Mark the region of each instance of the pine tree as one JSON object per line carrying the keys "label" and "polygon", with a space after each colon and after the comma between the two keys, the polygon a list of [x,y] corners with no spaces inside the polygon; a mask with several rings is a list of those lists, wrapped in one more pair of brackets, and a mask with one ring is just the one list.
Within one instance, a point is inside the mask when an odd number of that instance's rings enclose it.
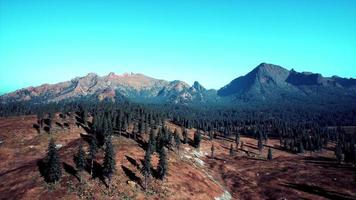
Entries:
{"label": "pine tree", "polygon": [[149,147],[152,151],[152,152],[156,151],[156,142],[157,144],[156,139],[154,132],[154,130],[155,129],[151,128],[149,138],[148,145],[148,149]]}
{"label": "pine tree", "polygon": [[262,152],[263,148],[262,137],[259,137],[258,142],[258,149],[260,153]]}
{"label": "pine tree", "polygon": [[183,136],[183,143],[186,144],[188,143],[188,133],[186,129],[184,129],[182,134]]}
{"label": "pine tree", "polygon": [[240,142],[240,133],[238,133],[240,132],[236,133],[235,141],[236,145],[236,151],[238,151],[238,146]]}
{"label": "pine tree", "polygon": [[272,154],[272,150],[270,147],[268,150],[267,160],[272,160],[273,159]]}
{"label": "pine tree", "polygon": [[209,137],[210,141],[212,141],[214,137],[214,135],[213,131],[209,131]]}
{"label": "pine tree", "polygon": [[235,153],[233,147],[233,143],[232,145],[231,143],[229,152],[230,156],[234,156]]}
{"label": "pine tree", "polygon": [[144,119],[141,119],[139,127],[139,132],[140,134],[144,134],[145,132],[145,126]]}
{"label": "pine tree", "polygon": [[138,125],[137,123],[134,123],[133,132],[132,130],[133,136],[133,138],[136,142],[137,138],[137,134],[139,130]]}
{"label": "pine tree", "polygon": [[43,122],[44,120],[43,119],[44,115],[43,117],[43,112],[38,112],[37,115],[37,121],[39,125],[38,131],[40,135],[41,133],[41,131],[43,127]]}
{"label": "pine tree", "polygon": [[152,172],[151,171],[151,157],[152,151],[149,145],[147,149],[148,150],[146,150],[144,158],[143,167],[141,171],[141,172],[144,177],[144,184],[145,190],[147,189],[147,185],[149,177],[150,177]]}
{"label": "pine tree", "polygon": [[161,150],[162,150],[165,145],[165,129],[159,129],[157,136],[156,143],[156,149],[155,149],[158,154]]}
{"label": "pine tree", "polygon": [[98,148],[97,145],[97,141],[95,136],[92,136],[91,141],[90,139],[89,154],[89,159],[91,163],[90,166],[90,174],[93,175],[93,164],[96,157],[97,149]]}
{"label": "pine tree", "polygon": [[112,139],[107,139],[105,146],[105,151],[103,167],[103,175],[109,179],[109,183],[110,183],[112,175],[116,169],[115,154],[111,140]]}
{"label": "pine tree", "polygon": [[82,113],[82,117],[83,123],[86,127],[87,125],[87,119],[88,113],[86,109],[84,108]]}
{"label": "pine tree", "polygon": [[201,135],[200,131],[196,131],[194,135],[194,144],[197,149],[199,149],[201,140]]}
{"label": "pine tree", "polygon": [[342,148],[340,142],[341,141],[338,141],[335,148],[335,154],[337,159],[340,164],[342,160]]}
{"label": "pine tree", "polygon": [[47,154],[46,161],[45,178],[46,182],[53,183],[55,183],[60,180],[62,174],[61,167],[61,163],[56,146],[53,139],[51,138],[49,143],[48,150]]}
{"label": "pine tree", "polygon": [[215,149],[214,144],[212,144],[211,149],[211,158],[214,159],[214,153]]}
{"label": "pine tree", "polygon": [[300,142],[299,145],[298,152],[300,153],[304,153],[304,147],[302,142]]}
{"label": "pine tree", "polygon": [[178,153],[179,156],[180,148],[181,141],[177,130],[176,129],[174,135],[175,145],[177,149]]}
{"label": "pine tree", "polygon": [[85,166],[85,155],[82,144],[79,145],[81,146],[79,146],[77,154],[74,157],[74,161],[79,175],[80,181],[81,183],[82,181],[81,172],[84,170]]}
{"label": "pine tree", "polygon": [[159,161],[157,169],[158,171],[159,178],[162,180],[164,179],[167,173],[168,168],[166,152],[164,148],[159,152]]}

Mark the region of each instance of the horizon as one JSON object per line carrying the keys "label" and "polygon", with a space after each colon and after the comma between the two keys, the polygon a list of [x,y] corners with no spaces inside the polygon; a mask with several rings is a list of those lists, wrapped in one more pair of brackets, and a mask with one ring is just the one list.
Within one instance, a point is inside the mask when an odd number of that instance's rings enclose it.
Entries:
{"label": "horizon", "polygon": [[321,74],[325,77],[338,76],[348,78],[356,78],[356,20],[355,1],[301,1],[289,3],[277,0],[266,2],[260,1],[256,3],[224,1],[217,3],[212,1],[196,2],[187,1],[171,2],[160,1],[156,4],[145,1],[136,4],[128,1],[102,3],[78,1],[74,3],[69,1],[34,2],[0,1],[0,95],[31,86],[38,86],[46,83],[53,84],[64,81],[93,72],[101,76],[113,72],[120,74],[127,72],[140,73],[154,78],[168,80],[180,80],[192,85],[195,80],[208,89],[219,89],[237,77],[245,75],[262,62],[279,65],[289,70],[293,68],[299,72],[307,71]]}

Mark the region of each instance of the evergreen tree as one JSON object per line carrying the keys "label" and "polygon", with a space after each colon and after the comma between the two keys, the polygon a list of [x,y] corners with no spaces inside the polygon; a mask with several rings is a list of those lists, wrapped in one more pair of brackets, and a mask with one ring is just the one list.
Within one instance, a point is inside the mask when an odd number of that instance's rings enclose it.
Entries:
{"label": "evergreen tree", "polygon": [[54,115],[52,112],[49,112],[48,115],[48,125],[50,129],[52,128],[52,124]]}
{"label": "evergreen tree", "polygon": [[196,131],[194,135],[194,145],[198,150],[200,148],[201,136],[201,135],[200,131]]}
{"label": "evergreen tree", "polygon": [[89,152],[90,168],[90,174],[93,175],[93,164],[96,157],[97,149],[98,148],[97,145],[97,141],[95,136],[92,136],[91,140],[90,141]]}
{"label": "evergreen tree", "polygon": [[177,149],[178,153],[179,156],[180,148],[181,141],[177,130],[176,129],[174,135],[175,145]]}
{"label": "evergreen tree", "polygon": [[268,150],[267,160],[272,160],[273,159],[272,154],[272,150],[270,147]]}
{"label": "evergreen tree", "polygon": [[213,131],[209,131],[209,137],[210,141],[212,141],[214,137],[214,135]]}
{"label": "evergreen tree", "polygon": [[112,175],[116,169],[115,154],[111,140],[112,139],[108,139],[106,142],[105,147],[105,151],[103,167],[103,175],[109,179],[109,184],[112,176]]}
{"label": "evergreen tree", "polygon": [[166,141],[165,138],[165,130],[164,128],[162,129],[158,129],[158,132],[156,142],[156,152],[158,153],[162,150],[166,143],[164,142]]}
{"label": "evergreen tree", "polygon": [[342,161],[342,148],[340,142],[338,141],[335,148],[335,154],[337,159],[339,163]]}
{"label": "evergreen tree", "polygon": [[141,135],[145,133],[145,128],[146,126],[144,122],[144,119],[141,119],[139,126],[139,132]]}
{"label": "evergreen tree", "polygon": [[61,163],[57,149],[53,139],[51,137],[49,144],[47,154],[46,161],[45,178],[46,182],[53,183],[55,183],[60,180],[62,174],[61,167]]}
{"label": "evergreen tree", "polygon": [[41,133],[41,131],[43,127],[43,122],[44,120],[43,119],[44,115],[43,117],[43,112],[38,112],[37,115],[37,121],[39,126],[38,131],[40,135]]}
{"label": "evergreen tree", "polygon": [[215,149],[214,144],[212,144],[211,149],[211,158],[214,159],[214,153]]}
{"label": "evergreen tree", "polygon": [[152,171],[151,173],[151,157],[152,151],[149,145],[147,149],[148,150],[146,150],[144,158],[143,167],[141,171],[141,172],[144,177],[144,188],[147,189],[148,180],[151,175]]}
{"label": "evergreen tree", "polygon": [[236,151],[238,151],[238,146],[240,142],[240,133],[238,133],[240,132],[236,133],[235,141],[236,145]]}
{"label": "evergreen tree", "polygon": [[82,117],[83,123],[86,127],[87,125],[87,121],[88,113],[86,109],[84,108],[82,113]]}
{"label": "evergreen tree", "polygon": [[263,148],[262,137],[259,137],[258,142],[258,149],[260,153],[262,152]]}
{"label": "evergreen tree", "polygon": [[188,143],[188,133],[186,129],[184,129],[182,134],[183,136],[183,143],[186,144]]}
{"label": "evergreen tree", "polygon": [[148,144],[148,148],[150,148],[152,152],[156,151],[156,142],[157,144],[156,139],[154,132],[154,129],[152,128],[151,127],[149,138]]}
{"label": "evergreen tree", "polygon": [[161,151],[160,149],[159,156],[159,161],[157,169],[158,171],[159,178],[162,180],[164,179],[167,173],[168,168],[166,152],[164,148]]}
{"label": "evergreen tree", "polygon": [[232,145],[231,143],[229,152],[230,156],[234,156],[235,154],[233,147],[233,143]]}
{"label": "evergreen tree", "polygon": [[299,145],[298,152],[300,153],[304,153],[304,147],[302,142],[300,142]]}
{"label": "evergreen tree", "polygon": [[132,130],[133,136],[133,138],[136,142],[137,138],[137,134],[139,130],[138,125],[137,123],[134,123],[133,132]]}
{"label": "evergreen tree", "polygon": [[82,144],[81,143],[78,149],[78,151],[74,157],[74,161],[79,175],[80,181],[81,182],[82,182],[81,173],[84,170],[85,166],[85,155]]}

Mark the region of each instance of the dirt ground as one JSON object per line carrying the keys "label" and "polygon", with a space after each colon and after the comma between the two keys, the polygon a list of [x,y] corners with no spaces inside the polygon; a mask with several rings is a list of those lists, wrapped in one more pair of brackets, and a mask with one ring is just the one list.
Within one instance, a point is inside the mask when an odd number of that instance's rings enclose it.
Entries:
{"label": "dirt ground", "polygon": [[[231,194],[233,199],[356,199],[356,168],[349,165],[336,163],[332,151],[328,150],[316,153],[299,155],[286,152],[279,149],[279,140],[269,139],[261,155],[256,148],[257,141],[251,138],[241,137],[245,144],[244,150],[239,149],[235,156],[229,156],[230,144],[234,144],[233,140],[214,139],[212,142],[204,135],[199,151],[188,144],[182,144],[179,155],[176,151],[169,151],[168,156],[169,169],[167,177],[163,182],[151,177],[146,192],[143,188],[143,178],[140,172],[144,151],[141,144],[122,136],[116,136],[112,139],[116,154],[116,171],[110,183],[99,176],[92,177],[87,171],[82,173],[83,184],[79,182],[73,162],[73,156],[80,142],[84,145],[84,149],[89,147],[81,135],[85,130],[75,124],[74,116],[65,120],[56,117],[51,136],[44,131],[39,134],[33,126],[37,120],[35,116],[22,116],[20,117],[0,118],[0,160],[0,199],[197,199],[205,200],[220,197],[225,193]],[[45,156],[49,139],[52,135],[56,143],[63,145],[59,150],[63,168],[63,175],[60,183],[54,186],[50,186],[45,183],[38,170],[38,162]],[[98,154],[95,165],[101,166],[103,155],[102,149]],[[266,161],[267,153],[269,146],[273,151],[273,161]],[[154,170],[158,162],[158,156],[154,154],[152,159]],[[181,132],[181,127],[168,123],[168,127],[172,130],[177,129]],[[212,143],[214,143],[215,151],[214,160],[210,156]],[[194,130],[189,130],[189,139],[193,139]],[[65,122],[69,123],[69,127],[61,127]],[[227,194],[225,199],[230,199]]]}
{"label": "dirt ground", "polygon": [[[325,149],[321,152],[307,152],[303,154],[297,154],[286,152],[280,148],[279,140],[275,139],[269,139],[265,145],[263,150],[260,154],[257,147],[257,140],[246,137],[241,137],[240,141],[244,141],[244,149],[239,145],[238,150],[234,156],[230,156],[230,145],[233,144],[233,148],[236,149],[234,138],[227,139],[217,138],[212,141],[205,135],[203,138],[200,150],[204,156],[201,158],[205,164],[205,170],[210,174],[230,192],[233,199],[249,199],[253,200],[264,199],[309,199],[313,200],[320,199],[356,199],[356,167],[348,164],[340,164],[336,162],[334,154],[331,148]],[[267,161],[268,148],[272,148],[273,160]],[[214,159],[211,158],[211,147],[214,143]],[[182,130],[178,126],[170,124],[171,129]],[[192,140],[195,130],[190,130],[189,135]],[[330,148],[335,144],[329,144]]]}
{"label": "dirt ground", "polygon": [[[89,148],[86,141],[85,143],[80,134],[86,131],[75,124],[73,117],[64,121],[69,123],[69,128],[64,128],[54,123],[52,134],[56,144],[63,145],[59,150],[61,161],[63,163],[62,178],[60,182],[52,188],[45,183],[39,172],[38,162],[45,156],[50,136],[48,133],[42,132],[40,135],[33,126],[37,120],[35,116],[20,116],[22,117],[0,118],[0,159],[0,199],[191,199],[194,194],[194,199],[213,199],[223,194],[223,190],[220,185],[207,178],[205,173],[198,167],[193,165],[188,159],[182,159],[176,152],[170,151],[168,155],[169,170],[167,177],[163,182],[151,177],[149,181],[150,187],[145,191],[143,188],[143,178],[140,172],[142,166],[141,162],[144,156],[144,150],[139,144],[131,139],[123,137],[114,137],[112,139],[116,154],[116,171],[111,181],[109,189],[107,187],[108,181],[98,177],[92,178],[88,172],[82,173],[83,183],[79,183],[74,167],[73,156],[77,149],[79,142],[83,144],[85,149]],[[100,165],[104,159],[102,150],[98,152],[97,163]],[[155,153],[152,158],[153,168],[155,169],[158,162],[158,157]],[[57,117],[54,121],[63,124],[63,120]],[[129,184],[128,185],[128,181],[133,181]]]}

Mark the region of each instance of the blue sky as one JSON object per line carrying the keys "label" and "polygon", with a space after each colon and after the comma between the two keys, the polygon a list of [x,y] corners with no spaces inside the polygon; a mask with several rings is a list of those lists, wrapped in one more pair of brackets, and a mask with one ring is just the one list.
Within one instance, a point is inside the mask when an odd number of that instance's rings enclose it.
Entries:
{"label": "blue sky", "polygon": [[324,76],[337,75],[344,77],[356,77],[356,0],[300,0],[296,1],[276,0],[262,1],[212,0],[142,1],[129,0],[125,1],[63,0],[59,1],[51,0],[0,0],[0,94],[24,87],[63,81],[92,72],[102,75],[110,73],[137,72],[157,78],[169,80],[182,80],[192,84],[195,79],[208,88],[218,89],[240,75],[244,75],[260,63],[265,62],[281,65],[289,69],[293,68],[298,71],[306,71],[321,72]]}

